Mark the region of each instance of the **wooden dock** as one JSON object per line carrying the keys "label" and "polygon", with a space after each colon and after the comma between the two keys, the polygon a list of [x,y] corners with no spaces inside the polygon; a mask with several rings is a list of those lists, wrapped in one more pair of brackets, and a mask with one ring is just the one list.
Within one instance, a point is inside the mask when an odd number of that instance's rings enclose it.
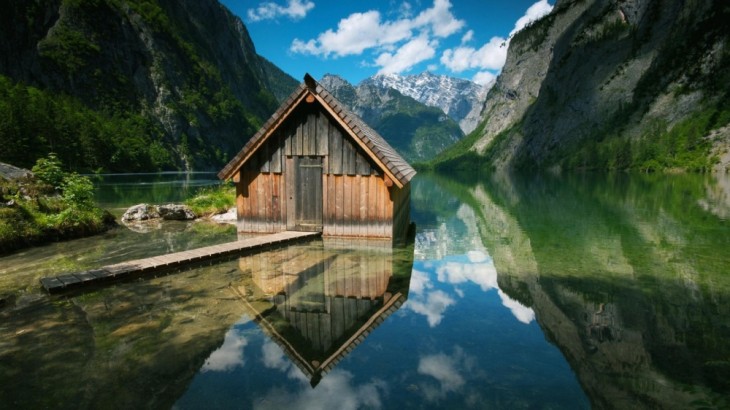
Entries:
{"label": "wooden dock", "polygon": [[281,244],[319,237],[321,232],[308,232],[286,231],[278,233],[254,237],[232,242],[163,255],[134,260],[106,266],[96,269],[52,277],[44,277],[40,281],[45,290],[51,293],[57,293],[86,286],[133,277],[144,274],[161,272],[179,269],[191,265],[199,264],[217,259],[228,258],[247,253],[259,251]]}

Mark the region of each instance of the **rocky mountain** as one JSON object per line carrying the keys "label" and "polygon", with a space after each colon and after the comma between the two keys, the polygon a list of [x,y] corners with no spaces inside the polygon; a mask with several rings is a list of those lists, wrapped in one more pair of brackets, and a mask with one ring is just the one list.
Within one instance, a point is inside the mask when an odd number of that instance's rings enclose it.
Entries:
{"label": "rocky mountain", "polygon": [[467,134],[474,130],[480,121],[481,110],[488,90],[493,84],[483,86],[468,80],[425,72],[420,74],[411,75],[387,74],[376,75],[363,81],[363,83],[373,86],[384,88],[391,88],[426,105],[439,108],[459,124],[463,132]]}
{"label": "rocky mountain", "polygon": [[557,0],[552,12],[516,34],[511,40],[506,63],[493,88],[488,93],[478,129],[435,161],[437,168],[533,168],[554,169],[577,168],[658,170],[679,169],[707,170],[714,166],[726,167],[728,162],[730,107],[730,9],[720,0],[703,0],[690,2],[638,0]]}
{"label": "rocky mountain", "polygon": [[215,169],[230,158],[278,106],[278,101],[291,92],[298,82],[258,55],[244,24],[216,0],[102,0],[86,1],[50,0],[41,2],[0,0],[0,95],[5,103],[0,105],[0,160],[28,167],[39,157],[53,151],[72,168],[83,170],[129,171],[164,169]]}
{"label": "rocky mountain", "polygon": [[354,86],[339,76],[326,74],[319,82],[338,99],[384,137],[406,160],[414,162],[429,160],[463,137],[463,133],[456,122],[438,108],[428,106],[389,87],[384,87],[366,80],[357,86]]}

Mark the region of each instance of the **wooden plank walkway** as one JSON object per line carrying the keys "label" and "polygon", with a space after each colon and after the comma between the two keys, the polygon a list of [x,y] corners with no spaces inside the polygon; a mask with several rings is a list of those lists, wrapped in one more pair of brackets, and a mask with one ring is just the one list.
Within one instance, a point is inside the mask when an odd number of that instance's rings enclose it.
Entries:
{"label": "wooden plank walkway", "polygon": [[260,251],[273,246],[291,242],[314,238],[320,236],[321,232],[308,232],[287,231],[278,233],[263,235],[232,242],[204,247],[180,252],[134,260],[106,266],[97,269],[51,277],[44,277],[40,281],[45,290],[52,294],[89,285],[132,277],[137,275],[179,269],[188,265],[234,256],[245,252]]}

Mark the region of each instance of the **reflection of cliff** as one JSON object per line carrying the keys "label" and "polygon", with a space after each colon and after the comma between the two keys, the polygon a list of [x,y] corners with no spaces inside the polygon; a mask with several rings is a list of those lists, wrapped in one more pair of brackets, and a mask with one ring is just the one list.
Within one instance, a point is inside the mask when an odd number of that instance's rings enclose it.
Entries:
{"label": "reflection of cliff", "polygon": [[375,328],[400,307],[407,298],[412,264],[412,247],[406,250],[375,246],[372,242],[358,248],[347,242],[347,248],[342,248],[343,241],[332,243],[328,241],[302,246],[292,246],[260,256],[256,255],[240,258],[240,267],[247,279],[234,289],[244,303],[247,311],[267,334],[278,345],[310,380],[313,387],[347,354],[351,351]]}
{"label": "reflection of cliff", "polygon": [[726,253],[728,227],[698,207],[698,197],[705,195],[705,188],[690,177],[651,179],[622,177],[601,179],[591,177],[571,178],[544,177],[529,179],[494,175],[489,183],[468,190],[469,202],[478,209],[480,233],[497,269],[500,287],[512,297],[531,306],[547,336],[561,349],[575,371],[596,408],[651,407],[686,407],[699,403],[719,405],[730,390],[730,307],[730,283],[725,271],[730,264]]}

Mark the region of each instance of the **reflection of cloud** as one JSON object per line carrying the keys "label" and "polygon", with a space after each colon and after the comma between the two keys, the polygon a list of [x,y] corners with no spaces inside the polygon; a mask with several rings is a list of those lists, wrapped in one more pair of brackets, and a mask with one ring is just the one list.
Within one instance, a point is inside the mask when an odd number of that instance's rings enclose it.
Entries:
{"label": "reflection of cloud", "polygon": [[486,252],[482,251],[468,251],[467,253],[467,257],[470,262],[475,263],[479,263],[486,262],[491,259],[490,258],[489,256]]}
{"label": "reflection of cloud", "polygon": [[385,382],[374,380],[360,386],[352,386],[353,375],[346,371],[335,369],[323,378],[315,390],[309,386],[309,380],[302,377],[299,391],[293,392],[278,388],[271,389],[263,398],[255,400],[254,409],[279,409],[284,408],[307,409],[341,409],[346,410],[364,408],[382,408],[381,394],[386,388]]}
{"label": "reflection of cloud", "polygon": [[262,360],[265,367],[273,369],[277,369],[283,372],[287,371],[291,365],[291,364],[285,357],[284,351],[275,343],[267,339],[262,347]]}
{"label": "reflection of cloud", "polygon": [[420,271],[416,269],[413,269],[412,272],[409,292],[413,294],[423,294],[424,290],[432,287],[430,280],[427,273]]}
{"label": "reflection of cloud", "polygon": [[455,391],[465,383],[464,379],[458,372],[456,368],[456,363],[454,359],[443,354],[437,354],[423,357],[419,360],[418,373],[430,376],[436,379],[441,385],[442,390],[446,392]]}
{"label": "reflection of cloud", "polygon": [[[470,262],[448,261],[441,264],[436,270],[438,281],[448,283],[454,285],[468,282],[472,282],[478,285],[485,292],[489,290],[498,288],[497,281],[497,272],[491,259],[487,256],[483,258],[484,262],[476,263]],[[476,256],[481,252],[470,252],[468,256],[470,258],[481,259],[481,256]]]}
{"label": "reflection of cloud", "polygon": [[441,290],[438,290],[427,294],[425,303],[422,301],[423,297],[414,299],[407,302],[407,306],[413,311],[426,316],[428,322],[430,327],[434,327],[439,324],[447,307],[455,303],[454,299]]}
{"label": "reflection of cloud", "polygon": [[523,306],[521,303],[510,298],[507,294],[500,290],[497,290],[503,305],[509,309],[518,321],[527,324],[531,323],[535,318],[535,313],[531,308]]}
{"label": "reflection of cloud", "polygon": [[465,354],[462,348],[455,347],[453,355],[447,355],[442,353],[424,356],[419,359],[418,373],[432,377],[438,382],[438,386],[434,386],[431,382],[422,384],[421,388],[425,395],[427,400],[432,401],[445,397],[447,393],[459,391],[466,383],[463,374],[473,377],[475,373],[479,373],[477,363],[475,358]]}
{"label": "reflection of cloud", "polygon": [[440,323],[447,307],[454,304],[455,300],[442,290],[430,292],[435,287],[430,272],[435,272],[438,282],[453,285],[453,292],[461,298],[466,294],[460,285],[470,283],[478,285],[482,291],[487,292],[496,289],[503,305],[510,310],[514,317],[522,323],[529,324],[536,318],[533,310],[512,299],[499,288],[497,278],[498,274],[491,256],[484,250],[472,250],[462,255],[449,257],[445,259],[425,261],[419,265],[424,271],[413,268],[410,287],[411,299],[407,304],[410,310],[426,316],[430,326],[434,327]]}
{"label": "reflection of cloud", "polygon": [[244,353],[243,349],[248,343],[247,339],[243,336],[237,333],[236,328],[234,327],[227,332],[222,346],[211,354],[202,367],[200,372],[215,371],[230,371],[238,367],[243,367],[244,363]]}

